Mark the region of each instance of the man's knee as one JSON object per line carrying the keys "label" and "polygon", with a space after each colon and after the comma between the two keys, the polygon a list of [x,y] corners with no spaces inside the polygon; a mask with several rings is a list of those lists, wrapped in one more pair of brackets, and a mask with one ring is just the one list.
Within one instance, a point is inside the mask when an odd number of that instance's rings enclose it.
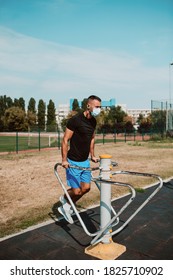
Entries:
{"label": "man's knee", "polygon": [[77,196],[81,196],[83,194],[81,188],[73,188],[73,193]]}
{"label": "man's knee", "polygon": [[90,191],[90,184],[86,184],[82,183],[80,188],[73,188],[73,193],[77,196],[81,196]]}
{"label": "man's knee", "polygon": [[81,186],[82,193],[84,194],[90,191],[90,184],[86,184],[82,183]]}
{"label": "man's knee", "polygon": [[84,189],[84,193],[86,193],[90,191],[90,186]]}

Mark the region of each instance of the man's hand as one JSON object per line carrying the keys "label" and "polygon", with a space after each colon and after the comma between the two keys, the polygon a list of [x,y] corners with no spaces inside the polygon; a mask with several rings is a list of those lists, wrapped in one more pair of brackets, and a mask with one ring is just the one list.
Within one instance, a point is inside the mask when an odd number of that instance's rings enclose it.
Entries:
{"label": "man's hand", "polygon": [[91,161],[96,163],[100,161],[99,159],[94,156],[92,158],[91,156]]}
{"label": "man's hand", "polygon": [[67,161],[62,161],[62,167],[67,168],[69,167],[69,162]]}

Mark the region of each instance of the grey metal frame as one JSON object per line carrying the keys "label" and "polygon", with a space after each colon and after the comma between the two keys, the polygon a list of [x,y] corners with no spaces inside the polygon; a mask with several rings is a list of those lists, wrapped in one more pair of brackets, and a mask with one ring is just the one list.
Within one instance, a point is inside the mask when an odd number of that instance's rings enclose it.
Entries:
{"label": "grey metal frame", "polygon": [[[113,214],[113,216],[109,222],[107,223],[105,227],[100,230],[96,231],[95,233],[91,233],[87,228],[81,217],[72,200],[69,195],[67,190],[63,183],[63,182],[60,177],[57,170],[58,166],[61,166],[61,163],[56,163],[54,167],[54,172],[60,184],[70,203],[82,227],[86,234],[92,237],[94,237],[91,242],[92,246],[102,241],[103,235],[106,230],[110,225],[113,227],[119,223],[119,217],[123,212],[132,202],[136,196],[136,192],[134,187],[132,185],[125,183],[108,180],[101,179],[101,176],[97,177],[92,176],[92,180],[96,185],[99,190],[100,190],[100,184],[103,183],[127,187],[129,188],[131,192],[130,191],[131,196],[130,197],[121,209],[120,209],[117,214],[111,205],[111,210]],[[163,185],[163,181],[159,175],[153,174],[136,172],[126,171],[118,171],[114,172],[111,172],[112,175],[122,174],[139,176],[152,177],[159,180],[159,184],[149,197],[144,201],[124,223],[124,224],[112,232],[111,235],[112,236],[116,234],[125,228],[126,226],[137,214],[153,197],[162,187]],[[70,166],[70,168],[76,168],[82,170],[90,170],[91,172],[100,169],[100,167],[88,168],[83,168],[74,166]],[[117,163],[113,162],[111,162],[113,166],[119,165]]]}

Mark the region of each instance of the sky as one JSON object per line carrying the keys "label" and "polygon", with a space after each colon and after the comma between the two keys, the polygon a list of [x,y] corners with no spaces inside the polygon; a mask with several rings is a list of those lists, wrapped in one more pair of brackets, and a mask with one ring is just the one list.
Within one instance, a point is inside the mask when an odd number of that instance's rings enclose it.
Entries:
{"label": "sky", "polygon": [[163,100],[172,98],[173,82],[173,65],[169,65],[173,62],[173,0],[167,0],[0,0],[0,95],[6,95],[15,98],[23,97],[27,103],[32,96],[38,102],[42,98],[47,104],[51,98],[57,108],[61,104],[69,103],[70,98],[76,98],[80,101],[93,94],[106,101],[115,97],[117,104],[126,104],[128,109],[150,109],[151,100]]}

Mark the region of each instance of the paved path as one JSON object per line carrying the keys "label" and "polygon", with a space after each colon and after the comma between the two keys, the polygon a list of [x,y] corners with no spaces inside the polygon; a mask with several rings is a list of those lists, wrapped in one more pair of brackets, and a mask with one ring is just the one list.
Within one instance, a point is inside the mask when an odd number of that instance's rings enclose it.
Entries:
{"label": "paved path", "polygon": [[[167,183],[165,183],[161,190],[156,195],[135,217],[126,227],[125,229],[113,237],[113,241],[126,246],[126,252],[117,258],[120,260],[159,260],[157,259],[173,260],[173,179]],[[23,260],[79,260],[91,260],[96,258],[84,253],[85,249],[90,243],[91,239],[83,230],[78,220],[77,219],[73,225],[68,224],[63,219],[62,221],[49,224],[7,239],[0,242],[0,259]],[[80,214],[86,223],[88,228],[91,232],[95,232],[99,225],[99,208],[96,207]],[[136,198],[119,219],[121,223],[126,220],[129,214],[152,192],[155,187],[151,187],[143,193],[138,193]],[[120,208],[127,199],[126,197],[113,201],[113,205],[116,211]]]}

